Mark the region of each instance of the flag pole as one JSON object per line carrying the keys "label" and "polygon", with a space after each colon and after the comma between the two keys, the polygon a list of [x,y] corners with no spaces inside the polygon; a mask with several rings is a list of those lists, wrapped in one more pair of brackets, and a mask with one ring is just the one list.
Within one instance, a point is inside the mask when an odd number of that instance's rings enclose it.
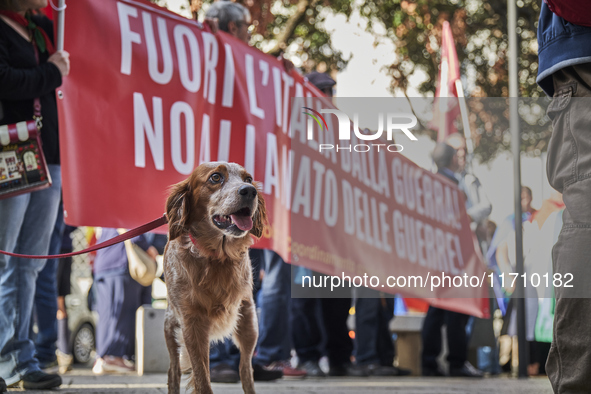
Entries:
{"label": "flag pole", "polygon": [[65,0],[58,0],[58,7],[54,8],[57,12],[57,28],[56,47],[58,51],[62,51],[64,48],[64,35],[65,13],[65,9],[66,7]]}
{"label": "flag pole", "polygon": [[439,126],[437,142],[443,142],[447,134],[446,125],[447,127],[447,114],[448,106],[447,97],[449,96],[448,87],[448,80],[449,66],[447,60],[442,59],[440,74],[441,73],[438,101],[439,109]]}
{"label": "flag pole", "polygon": [[524,280],[523,238],[521,195],[521,139],[519,123],[518,102],[519,91],[518,80],[518,55],[517,18],[516,0],[508,0],[508,30],[509,52],[508,73],[509,85],[510,127],[512,138],[512,151],[514,163],[514,194],[516,257],[516,270],[518,275],[513,296],[515,300],[517,308],[516,314],[517,318],[518,348],[519,362],[518,377],[523,378],[527,377],[528,356],[526,336]]}
{"label": "flag pole", "polygon": [[460,79],[456,79],[455,83],[460,109],[460,111],[466,144],[467,156],[467,162],[470,162],[472,158],[474,150],[473,142],[471,136],[471,131],[469,122],[468,113],[466,102],[463,89],[463,85]]}

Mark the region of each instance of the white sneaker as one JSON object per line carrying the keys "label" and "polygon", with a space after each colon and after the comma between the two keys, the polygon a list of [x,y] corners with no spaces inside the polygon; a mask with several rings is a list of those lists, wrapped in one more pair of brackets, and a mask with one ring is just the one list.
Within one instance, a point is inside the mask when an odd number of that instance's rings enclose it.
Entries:
{"label": "white sneaker", "polygon": [[92,371],[94,374],[101,375],[105,373],[103,366],[104,362],[102,358],[97,358],[93,366]]}
{"label": "white sneaker", "polygon": [[105,373],[127,373],[135,371],[134,363],[128,360],[124,359],[120,357],[108,356],[108,355],[103,358],[102,368]]}

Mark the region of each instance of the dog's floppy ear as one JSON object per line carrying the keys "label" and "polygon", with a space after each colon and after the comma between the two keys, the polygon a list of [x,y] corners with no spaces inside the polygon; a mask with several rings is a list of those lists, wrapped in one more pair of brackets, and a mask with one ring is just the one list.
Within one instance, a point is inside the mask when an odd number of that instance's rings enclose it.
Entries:
{"label": "dog's floppy ear", "polygon": [[265,201],[262,193],[259,188],[258,184],[253,182],[253,183],[257,189],[258,208],[253,219],[253,227],[250,231],[251,234],[258,238],[260,238],[263,234],[264,229],[267,222],[267,215]]}
{"label": "dog's floppy ear", "polygon": [[191,201],[191,194],[188,180],[184,181],[172,186],[166,205],[166,211],[168,219],[169,231],[169,239],[174,240],[183,234],[185,226],[188,224],[190,213]]}

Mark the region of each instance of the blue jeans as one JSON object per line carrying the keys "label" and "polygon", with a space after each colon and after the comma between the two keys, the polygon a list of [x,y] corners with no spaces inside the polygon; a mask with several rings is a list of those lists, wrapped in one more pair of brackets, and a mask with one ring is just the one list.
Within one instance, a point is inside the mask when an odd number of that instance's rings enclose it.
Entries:
{"label": "blue jeans", "polygon": [[[58,259],[48,259],[44,267],[39,274],[36,283],[36,290],[35,294],[34,307],[37,318],[38,333],[35,339],[36,353],[36,357],[42,365],[52,362],[56,360],[56,343],[58,339],[57,312],[57,299],[58,295],[57,286],[57,277]],[[62,206],[60,203],[57,217],[50,240],[49,255],[59,254],[61,250],[62,238],[65,226],[63,219],[63,211]]]}
{"label": "blue jeans", "polygon": [[264,250],[250,249],[251,260],[259,259],[261,268],[265,272],[262,284],[260,297],[261,301],[260,305],[261,309],[259,317],[259,336],[254,362],[265,365],[275,361],[281,361],[290,359],[291,343],[289,316],[291,297],[291,266],[284,262],[279,255],[270,250]]}
{"label": "blue jeans", "polygon": [[[18,382],[24,374],[40,369],[35,355],[35,345],[29,338],[31,318],[37,277],[47,260],[16,258],[0,255],[0,374],[8,385]],[[61,174],[59,165],[48,165],[53,182],[50,188],[0,201],[0,250],[24,254],[44,255],[48,253],[51,235],[56,220],[61,189]]]}
{"label": "blue jeans", "polygon": [[225,338],[224,340],[210,345],[210,368],[215,368],[221,364],[225,364],[236,371],[238,371],[239,362],[240,358],[240,353],[238,349],[234,344],[230,338]]}

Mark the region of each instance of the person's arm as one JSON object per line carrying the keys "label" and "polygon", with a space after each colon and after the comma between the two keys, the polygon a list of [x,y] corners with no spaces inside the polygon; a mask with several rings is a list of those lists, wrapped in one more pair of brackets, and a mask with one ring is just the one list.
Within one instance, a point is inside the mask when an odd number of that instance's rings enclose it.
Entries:
{"label": "person's arm", "polygon": [[149,240],[148,239],[145,234],[142,234],[142,235],[135,237],[131,239],[131,242],[139,246],[145,251],[154,259],[158,256],[158,252],[156,248],[150,244]]}
{"label": "person's arm", "polygon": [[[0,99],[19,100],[33,99],[49,93],[54,90],[62,84],[62,71],[60,71],[60,66],[56,65],[53,60],[57,61],[61,66],[63,64],[64,71],[69,69],[69,60],[64,60],[68,53],[54,54],[46,63],[30,68],[15,68],[9,63],[10,56],[7,39],[5,33],[0,31]],[[3,26],[3,30],[8,27]]]}
{"label": "person's arm", "polygon": [[474,223],[480,223],[489,216],[492,210],[492,205],[478,179],[471,175],[467,175],[465,180],[466,182],[466,189],[467,197],[471,203],[471,207],[467,209],[467,213]]}

